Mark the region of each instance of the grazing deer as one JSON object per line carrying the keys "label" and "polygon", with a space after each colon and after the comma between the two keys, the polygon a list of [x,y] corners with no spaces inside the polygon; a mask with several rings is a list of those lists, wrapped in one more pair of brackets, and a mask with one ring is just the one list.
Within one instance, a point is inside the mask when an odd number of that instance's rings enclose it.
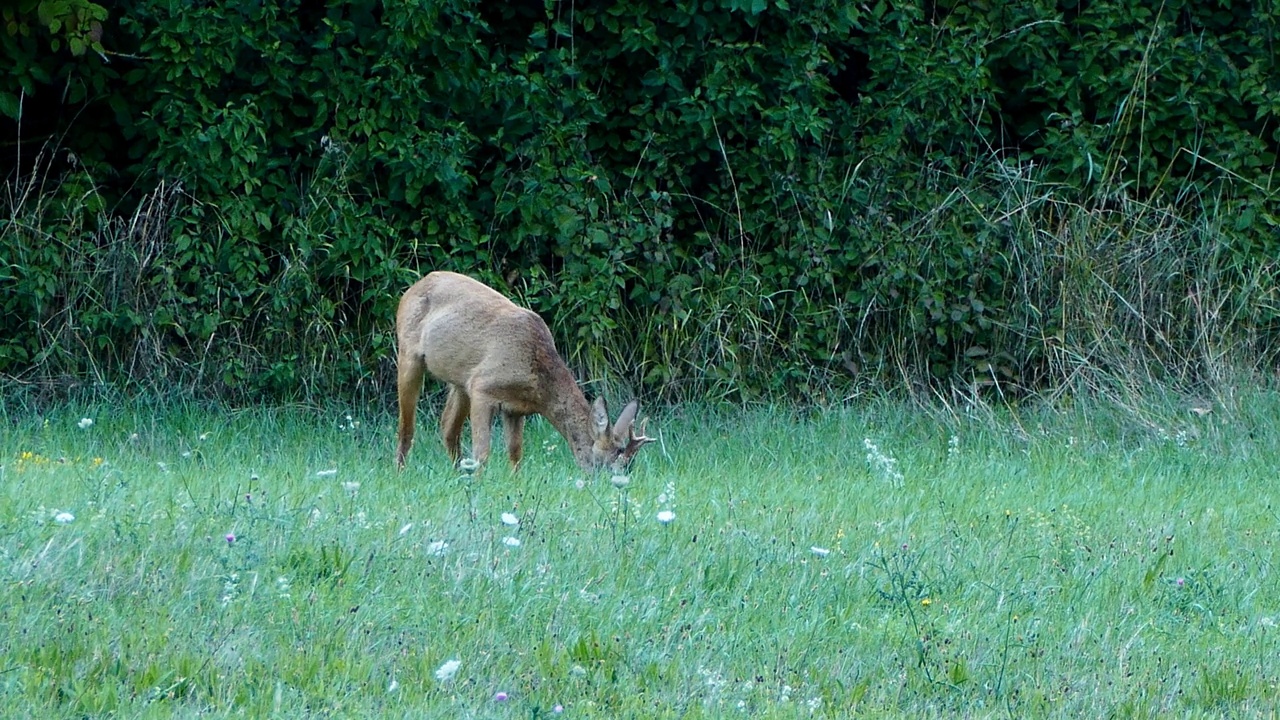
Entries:
{"label": "grazing deer", "polygon": [[397,463],[402,470],[413,440],[417,404],[425,373],[448,384],[448,395],[440,422],[444,445],[452,461],[460,459],[463,422],[471,418],[473,459],[482,464],[489,454],[493,420],[501,412],[508,453],[513,469],[522,458],[525,416],[541,413],[567,441],[578,465],[588,471],[605,465],[625,466],[642,446],[654,439],[635,433],[634,423],[639,406],[636,400],[629,402],[611,428],[607,407],[602,397],[590,405],[558,353],[548,327],[535,312],[519,306],[483,283],[457,273],[438,271],[425,276],[406,291],[399,304],[396,319],[399,416]]}

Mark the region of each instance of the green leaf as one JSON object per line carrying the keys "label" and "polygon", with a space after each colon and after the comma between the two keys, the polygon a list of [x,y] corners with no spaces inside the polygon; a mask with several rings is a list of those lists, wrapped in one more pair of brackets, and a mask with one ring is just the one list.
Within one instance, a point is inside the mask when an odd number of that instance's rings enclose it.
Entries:
{"label": "green leaf", "polygon": [[1170,553],[1162,552],[1147,570],[1144,574],[1142,581],[1143,589],[1151,587],[1163,568],[1170,556]]}
{"label": "green leaf", "polygon": [[19,118],[20,104],[18,97],[12,93],[0,92],[0,113],[10,118],[15,120]]}

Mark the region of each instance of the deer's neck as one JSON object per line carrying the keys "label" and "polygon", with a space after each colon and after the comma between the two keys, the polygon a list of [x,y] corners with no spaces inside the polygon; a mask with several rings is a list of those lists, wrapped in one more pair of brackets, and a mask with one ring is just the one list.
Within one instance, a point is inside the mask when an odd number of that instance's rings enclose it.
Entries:
{"label": "deer's neck", "polygon": [[558,383],[549,405],[543,415],[566,440],[579,466],[588,470],[592,463],[592,455],[591,408],[580,388],[566,368],[565,376],[568,383],[562,381]]}

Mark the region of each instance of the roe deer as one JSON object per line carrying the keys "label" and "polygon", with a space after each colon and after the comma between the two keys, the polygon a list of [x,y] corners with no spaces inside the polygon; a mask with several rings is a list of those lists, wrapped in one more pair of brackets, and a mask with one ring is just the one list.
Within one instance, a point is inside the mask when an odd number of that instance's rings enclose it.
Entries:
{"label": "roe deer", "polygon": [[601,397],[590,406],[568,368],[559,355],[548,327],[539,316],[478,281],[458,273],[435,271],[419,280],[401,298],[396,315],[399,418],[397,464],[402,469],[413,441],[417,402],[426,373],[448,384],[448,394],[440,423],[444,445],[453,463],[459,461],[463,423],[469,416],[472,432],[472,453],[477,463],[484,463],[489,453],[493,421],[498,413],[502,414],[508,452],[513,469],[521,462],[525,416],[541,413],[566,440],[579,466],[588,471],[605,465],[624,466],[650,438],[635,433],[634,423],[639,401],[632,400],[611,428],[605,399]]}

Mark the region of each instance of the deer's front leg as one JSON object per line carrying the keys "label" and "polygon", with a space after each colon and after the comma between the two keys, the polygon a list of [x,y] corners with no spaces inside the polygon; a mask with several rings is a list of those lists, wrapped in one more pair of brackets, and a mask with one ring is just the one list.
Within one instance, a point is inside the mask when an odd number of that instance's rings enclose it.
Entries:
{"label": "deer's front leg", "polygon": [[470,399],[462,389],[455,385],[450,385],[444,409],[441,418],[441,429],[442,439],[451,462],[456,463],[461,455],[461,439],[464,423],[470,412]]}
{"label": "deer's front leg", "polygon": [[523,450],[523,435],[526,417],[508,412],[503,414],[503,431],[505,435],[506,446],[512,469],[517,469],[522,458]]}
{"label": "deer's front leg", "polygon": [[487,397],[472,395],[470,399],[470,420],[472,428],[472,456],[477,463],[483,465],[489,455],[493,423],[497,409],[498,404]]}

